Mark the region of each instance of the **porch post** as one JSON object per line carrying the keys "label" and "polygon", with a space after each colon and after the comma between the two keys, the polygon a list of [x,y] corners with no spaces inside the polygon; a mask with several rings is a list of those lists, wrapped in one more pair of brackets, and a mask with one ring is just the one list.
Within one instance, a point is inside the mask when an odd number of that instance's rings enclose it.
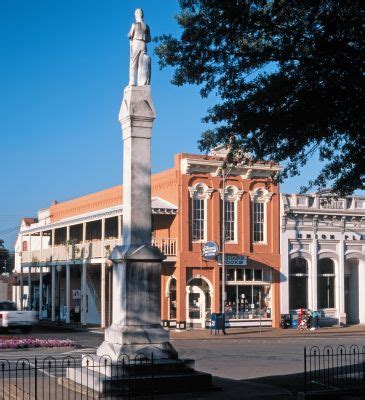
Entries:
{"label": "porch post", "polygon": [[82,325],[86,325],[87,322],[86,309],[87,304],[86,299],[87,301],[86,292],[87,288],[86,287],[86,282],[87,266],[86,261],[84,258],[82,266],[81,283],[81,297],[82,295],[81,303],[82,301],[81,310],[81,321]]}
{"label": "porch post", "polygon": [[318,308],[318,302],[317,298],[318,294],[317,286],[318,280],[318,239],[317,239],[314,234],[313,244],[312,261],[312,266],[311,271],[312,275],[311,286],[312,296],[309,297],[309,300],[312,299],[312,304],[309,304],[309,307],[313,310],[317,310]]}
{"label": "porch post", "polygon": [[39,320],[43,319],[42,318],[43,302],[43,268],[44,267],[40,266],[39,281],[39,294],[38,292],[39,298]]}
{"label": "porch post", "polygon": [[105,261],[101,263],[101,313],[101,327],[104,328],[106,327],[106,289],[106,263]]}
{"label": "porch post", "polygon": [[19,305],[21,310],[23,310],[23,304],[24,286],[24,279],[23,270],[23,266],[21,266],[20,271],[20,292]]}
{"label": "porch post", "polygon": [[51,267],[51,320],[54,321],[56,320],[55,299],[55,278],[56,266],[54,265],[52,266]]}
{"label": "porch post", "polygon": [[343,235],[342,236],[339,245],[340,246],[339,257],[338,273],[336,273],[337,279],[335,277],[335,283],[337,280],[337,285],[335,285],[338,294],[337,299],[338,299],[336,307],[337,307],[338,311],[339,325],[345,325],[347,320],[345,310],[345,299],[344,290],[345,292],[344,284],[345,276],[344,272],[345,266],[345,241]]}
{"label": "porch post", "polygon": [[28,305],[27,309],[30,310],[32,310],[32,292],[31,275],[31,266],[29,266],[28,269]]}
{"label": "porch post", "polygon": [[120,245],[122,238],[122,216],[120,215],[118,215],[118,242]]}
{"label": "porch post", "polygon": [[66,324],[69,324],[70,322],[70,264],[66,264]]}

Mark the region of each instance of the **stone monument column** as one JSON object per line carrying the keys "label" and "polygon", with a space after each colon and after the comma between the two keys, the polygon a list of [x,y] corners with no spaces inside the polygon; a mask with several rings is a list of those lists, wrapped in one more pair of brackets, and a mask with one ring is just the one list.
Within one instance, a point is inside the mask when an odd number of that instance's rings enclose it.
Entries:
{"label": "stone monument column", "polygon": [[[113,309],[112,324],[105,332],[105,339],[97,351],[98,356],[108,355],[115,361],[122,353],[132,357],[141,352],[148,356],[152,353],[155,359],[167,358],[172,359],[177,358],[177,353],[169,342],[169,333],[162,328],[160,318],[161,296],[161,269],[164,256],[158,248],[151,246],[152,215],[151,210],[151,154],[150,147],[152,127],[156,114],[151,95],[151,86],[145,84],[146,78],[135,87],[134,82],[125,88],[124,95],[119,114],[119,120],[122,126],[123,142],[123,245],[115,247],[110,257],[113,262]],[[130,36],[133,76],[140,71],[135,71],[136,66],[143,69],[143,73],[150,76],[150,71],[145,71],[151,65],[143,62],[141,57],[145,55],[144,29],[150,28],[140,21],[143,15],[142,10],[136,9],[136,24],[132,25]]]}

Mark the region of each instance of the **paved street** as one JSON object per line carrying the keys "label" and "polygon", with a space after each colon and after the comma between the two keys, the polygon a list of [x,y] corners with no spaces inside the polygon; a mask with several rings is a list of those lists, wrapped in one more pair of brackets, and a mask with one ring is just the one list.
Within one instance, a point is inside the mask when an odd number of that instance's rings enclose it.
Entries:
{"label": "paved street", "polygon": [[[276,394],[282,398],[292,398],[291,393],[295,393],[302,388],[303,380],[303,347],[317,345],[321,347],[326,345],[337,346],[341,344],[348,346],[352,344],[365,345],[365,327],[342,328],[322,329],[312,332],[301,333],[291,330],[284,331],[280,330],[266,329],[261,332],[256,329],[231,329],[226,336],[221,335],[213,336],[208,330],[177,332],[171,332],[171,341],[178,351],[181,358],[194,358],[196,363],[196,369],[211,373],[214,377],[215,384],[223,389],[226,398],[257,398],[257,389],[261,396]],[[0,358],[5,358],[11,362],[15,362],[19,357],[24,357],[33,362],[34,357],[42,358],[50,356],[60,359],[66,356],[71,356],[79,360],[82,354],[91,353],[103,340],[102,330],[92,329],[82,332],[67,331],[63,330],[59,332],[55,330],[48,332],[44,328],[35,330],[30,336],[36,337],[70,338],[83,347],[79,348],[27,349],[9,350],[1,350]],[[221,398],[222,392],[216,392],[200,396],[197,398]],[[23,337],[25,335],[16,332],[1,336]],[[244,386],[245,397],[241,394]]]}

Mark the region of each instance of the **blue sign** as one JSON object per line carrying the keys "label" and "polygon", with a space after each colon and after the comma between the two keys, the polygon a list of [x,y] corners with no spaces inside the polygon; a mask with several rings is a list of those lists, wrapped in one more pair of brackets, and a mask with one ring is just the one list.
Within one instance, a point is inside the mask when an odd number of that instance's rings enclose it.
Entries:
{"label": "blue sign", "polygon": [[[247,266],[247,256],[236,254],[225,254],[225,265],[228,266]],[[219,265],[222,265],[222,256],[220,253],[217,259]]]}
{"label": "blue sign", "polygon": [[212,241],[209,241],[205,243],[202,248],[202,254],[203,258],[210,260],[214,260],[216,257],[218,253],[219,249],[218,244]]}

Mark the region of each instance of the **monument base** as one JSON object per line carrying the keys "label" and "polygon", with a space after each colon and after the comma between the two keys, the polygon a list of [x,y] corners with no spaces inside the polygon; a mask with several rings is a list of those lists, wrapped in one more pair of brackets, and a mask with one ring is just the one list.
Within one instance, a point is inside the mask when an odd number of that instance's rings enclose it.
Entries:
{"label": "monument base", "polygon": [[112,361],[117,361],[123,356],[127,355],[132,359],[141,354],[150,359],[153,357],[156,359],[178,359],[178,354],[170,343],[168,333],[160,326],[122,326],[114,324],[105,331],[105,341],[98,347],[96,354],[101,357],[106,356],[110,357]]}
{"label": "monument base", "polygon": [[142,362],[145,360],[131,362],[127,357],[117,363],[111,363],[108,357],[101,357],[94,355],[87,355],[83,357],[82,367],[78,368],[67,368],[66,380],[63,378],[61,383],[68,388],[81,393],[88,393],[92,399],[95,395],[107,396],[111,394],[117,398],[123,398],[131,395],[159,393],[174,393],[210,391],[215,389],[212,384],[212,376],[206,373],[193,370],[194,360],[161,360]]}

